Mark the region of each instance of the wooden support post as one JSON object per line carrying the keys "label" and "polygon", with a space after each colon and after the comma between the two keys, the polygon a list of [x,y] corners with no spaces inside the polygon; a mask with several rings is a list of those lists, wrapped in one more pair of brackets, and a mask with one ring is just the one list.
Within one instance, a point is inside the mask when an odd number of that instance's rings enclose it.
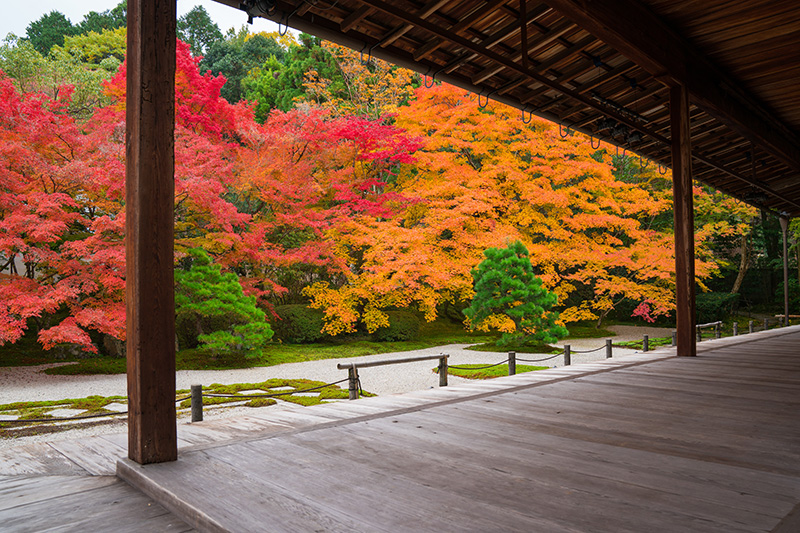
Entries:
{"label": "wooden support post", "polygon": [[508,353],[508,375],[515,375],[516,373],[516,354],[513,350]]}
{"label": "wooden support post", "polygon": [[739,322],[735,321],[733,323],[733,336],[738,336],[738,323]]}
{"label": "wooden support post", "polygon": [[177,460],[177,443],[175,393],[175,326],[173,263],[174,164],[174,89],[176,58],[176,0],[129,0],[127,14],[126,185],[126,279],[128,426],[129,458],[140,464]]}
{"label": "wooden support post", "polygon": [[643,335],[643,352],[645,352],[649,351],[649,336],[647,335]]}
{"label": "wooden support post", "polygon": [[355,400],[359,399],[358,382],[358,372],[356,366],[352,366],[348,368],[349,388],[349,400]]}
{"label": "wooden support post", "polygon": [[606,339],[606,357],[607,359],[612,358],[612,340],[610,339]]}
{"label": "wooden support post", "polygon": [[570,345],[565,345],[564,348],[564,365],[566,366],[570,366],[571,364],[571,349]]}
{"label": "wooden support post", "polygon": [[694,249],[693,196],[691,161],[691,146],[689,116],[689,99],[687,89],[683,86],[677,85],[670,88],[671,134],[672,144],[672,163],[675,241],[677,350],[677,356],[696,356],[696,346],[694,336],[695,322],[695,282]]}
{"label": "wooden support post", "polygon": [[439,386],[443,387],[448,385],[448,356],[442,356],[439,361],[438,374],[439,372]]}
{"label": "wooden support post", "polygon": [[784,291],[784,326],[789,326],[789,281],[788,258],[788,245],[787,240],[788,236],[789,220],[788,216],[781,216],[779,220],[782,228],[783,244],[783,257]]}
{"label": "wooden support post", "polygon": [[191,422],[199,422],[203,420],[203,404],[202,385],[191,385]]}

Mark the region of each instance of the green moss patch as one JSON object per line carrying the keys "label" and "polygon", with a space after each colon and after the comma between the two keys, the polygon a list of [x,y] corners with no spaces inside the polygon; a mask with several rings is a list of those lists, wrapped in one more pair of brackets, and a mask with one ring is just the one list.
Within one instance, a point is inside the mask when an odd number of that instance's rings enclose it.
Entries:
{"label": "green moss patch", "polygon": [[[448,375],[452,375],[469,379],[490,379],[509,375],[508,364],[503,364],[485,368],[488,364],[473,364],[457,365],[459,368],[448,367]],[[550,367],[525,365],[516,365],[516,373],[522,373],[547,369]],[[435,368],[433,372],[438,373],[438,368]]]}

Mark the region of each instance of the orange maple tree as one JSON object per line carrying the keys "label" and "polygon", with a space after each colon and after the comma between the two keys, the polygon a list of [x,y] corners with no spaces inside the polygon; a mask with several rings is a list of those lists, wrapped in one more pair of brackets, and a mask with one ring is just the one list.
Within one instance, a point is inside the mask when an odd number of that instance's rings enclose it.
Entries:
{"label": "orange maple tree", "polygon": [[[624,298],[645,305],[638,314],[651,318],[673,309],[673,277],[672,228],[653,226],[652,221],[671,212],[669,189],[642,186],[648,179],[646,169],[638,184],[615,179],[608,148],[596,150],[583,135],[563,134],[557,125],[537,118],[524,125],[517,111],[493,102],[481,109],[475,96],[446,84],[430,89],[419,89],[411,106],[398,108],[397,125],[426,140],[423,148],[416,153],[417,163],[400,173],[395,187],[413,201],[395,218],[356,217],[335,235],[353,268],[342,286],[316,285],[305,290],[315,304],[327,310],[329,332],[353,329],[360,320],[371,330],[386,324],[386,308],[416,306],[431,320],[435,317],[439,303],[469,299],[473,293],[469,271],[479,262],[484,249],[519,239],[529,249],[534,271],[559,298],[562,319],[567,322],[602,318]],[[696,268],[700,277],[710,275],[711,264],[700,259]]]}

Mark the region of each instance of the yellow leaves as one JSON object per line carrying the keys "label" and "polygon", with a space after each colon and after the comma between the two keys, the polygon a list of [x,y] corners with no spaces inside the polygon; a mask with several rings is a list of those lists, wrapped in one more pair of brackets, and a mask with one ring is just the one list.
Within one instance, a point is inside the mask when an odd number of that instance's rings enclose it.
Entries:
{"label": "yellow leaves", "polygon": [[503,333],[514,333],[516,330],[516,324],[506,315],[496,314],[492,314],[484,320],[476,327],[473,326],[467,318],[464,323],[469,329],[486,332],[491,331],[499,331]]}
{"label": "yellow leaves", "polygon": [[302,289],[302,294],[311,299],[311,307],[324,310],[325,314],[324,319],[325,324],[322,331],[333,336],[343,333],[355,331],[355,327],[361,315],[355,310],[358,300],[350,290],[338,290],[331,288],[327,282],[316,282]]}
{"label": "yellow leaves", "polygon": [[406,101],[412,97],[413,91],[412,81],[416,75],[410,70],[399,68],[381,60],[363,55],[350,49],[325,41],[322,46],[329,51],[336,62],[345,84],[345,97],[335,94],[332,80],[322,77],[316,72],[308,72],[304,78],[304,88],[319,104],[338,114],[348,114],[378,118],[396,111],[398,102]]}

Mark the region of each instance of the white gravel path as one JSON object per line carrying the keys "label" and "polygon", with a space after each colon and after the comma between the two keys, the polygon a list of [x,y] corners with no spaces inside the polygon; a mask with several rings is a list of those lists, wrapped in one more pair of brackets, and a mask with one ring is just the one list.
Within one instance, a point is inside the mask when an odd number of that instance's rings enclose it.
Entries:
{"label": "white gravel path", "polygon": [[[449,365],[493,363],[505,360],[505,354],[466,350],[467,344],[453,344],[432,348],[343,359],[330,359],[234,370],[180,371],[176,373],[177,389],[187,389],[193,384],[208,385],[214,383],[228,384],[261,382],[272,378],[307,379],[329,382],[337,381],[347,377],[347,371],[337,369],[337,363],[373,361],[444,353],[449,354]],[[92,395],[109,396],[126,394],[126,375],[93,375],[66,376],[44,374],[44,369],[68,362],[28,367],[0,367],[0,404],[22,401],[42,401],[84,397]],[[437,386],[439,380],[431,370],[437,365],[436,361],[419,362],[360,369],[361,382],[364,389],[379,395],[408,392]],[[671,335],[671,329],[624,326],[611,326],[618,336],[613,337],[614,342],[639,339],[646,333],[652,338]],[[588,350],[604,346],[606,339],[579,339],[569,341],[573,350]],[[576,364],[605,358],[604,350],[588,354],[572,353],[572,363]],[[563,366],[563,356],[552,360],[535,364],[541,366]],[[634,350],[615,348],[614,353],[619,355],[635,353]],[[530,354],[518,354],[519,358],[537,359],[545,356]]]}
{"label": "white gravel path", "polygon": [[[229,384],[262,382],[272,378],[308,379],[326,382],[335,382],[347,377],[347,370],[337,370],[337,363],[373,361],[444,353],[449,355],[449,365],[476,364],[490,364],[504,360],[506,354],[466,350],[467,344],[452,344],[433,348],[344,359],[332,359],[285,364],[275,366],[219,371],[177,371],[176,376],[177,389],[188,389],[193,384],[209,385],[213,383]],[[0,404],[22,401],[42,401],[84,397],[92,395],[109,396],[115,395],[126,396],[126,375],[65,376],[44,374],[45,369],[67,362],[29,367],[0,367]],[[438,376],[431,371],[438,365],[436,360],[358,369],[363,389],[379,395],[409,392],[438,386]],[[31,442],[57,440],[124,431],[124,420],[116,423],[33,437],[14,439],[0,439],[0,448]],[[652,338],[670,336],[672,329],[625,326],[611,326],[617,335],[612,339],[616,342],[641,339],[645,333]],[[605,346],[605,339],[577,339],[569,342],[573,350],[589,350]],[[207,409],[205,417],[209,419],[238,415],[250,408]],[[586,354],[572,353],[572,365],[605,358],[605,349]],[[540,363],[517,363],[543,366],[563,366],[563,355]],[[614,356],[634,354],[635,350],[614,348]],[[537,359],[547,356],[532,354],[518,354],[518,358]],[[466,379],[450,376],[450,384],[464,383]],[[295,404],[281,402],[281,408],[298,408]]]}

